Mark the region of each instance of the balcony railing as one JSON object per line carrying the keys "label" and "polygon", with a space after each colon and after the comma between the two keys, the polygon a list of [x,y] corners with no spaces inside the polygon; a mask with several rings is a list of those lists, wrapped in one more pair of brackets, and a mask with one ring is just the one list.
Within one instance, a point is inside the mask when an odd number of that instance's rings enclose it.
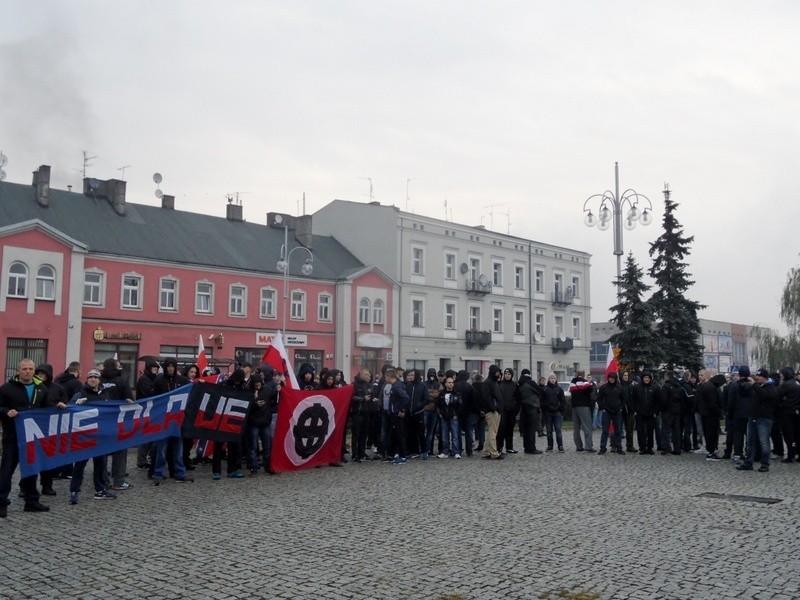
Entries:
{"label": "balcony railing", "polygon": [[573,292],[571,288],[569,288],[565,291],[557,290],[552,293],[552,301],[554,305],[560,305],[564,306],[572,304],[574,299]]}
{"label": "balcony railing", "polygon": [[484,295],[492,292],[492,283],[489,281],[478,279],[466,280],[466,289],[468,294],[477,294]]}
{"label": "balcony railing", "polygon": [[573,349],[574,345],[573,342],[573,338],[566,338],[562,339],[559,337],[555,337],[557,338],[552,338],[552,348],[554,352],[562,351],[565,353]]}
{"label": "balcony railing", "polygon": [[465,338],[467,348],[471,348],[476,345],[482,349],[491,344],[492,338],[491,331],[471,330],[467,330]]}

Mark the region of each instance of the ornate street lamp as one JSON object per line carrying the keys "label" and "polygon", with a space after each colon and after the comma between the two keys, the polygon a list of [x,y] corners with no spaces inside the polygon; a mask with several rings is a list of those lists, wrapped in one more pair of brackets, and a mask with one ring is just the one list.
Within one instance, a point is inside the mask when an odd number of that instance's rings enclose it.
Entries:
{"label": "ornate street lamp", "polygon": [[[596,227],[602,231],[607,230],[613,223],[614,229],[614,252],[616,256],[617,270],[617,296],[620,297],[621,261],[623,253],[623,227],[628,230],[632,230],[640,223],[645,226],[652,224],[652,204],[648,198],[632,189],[627,189],[620,196],[619,187],[619,165],[615,161],[615,192],[607,190],[601,194],[592,195],[584,202],[583,211],[585,213],[584,222],[587,227]],[[599,201],[597,216],[586,206]],[[627,206],[628,209],[623,219],[623,209]],[[647,205],[642,208],[639,203]]]}
{"label": "ornate street lamp", "polygon": [[304,251],[309,255],[301,268],[302,275],[308,276],[313,273],[313,253],[307,248],[303,246],[297,246],[289,250],[288,247],[288,225],[284,225],[284,243],[281,247],[281,252],[280,259],[276,265],[277,269],[283,273],[283,322],[282,329],[285,336],[286,330],[286,321],[288,309],[287,301],[288,295],[288,276],[291,256],[296,250]]}

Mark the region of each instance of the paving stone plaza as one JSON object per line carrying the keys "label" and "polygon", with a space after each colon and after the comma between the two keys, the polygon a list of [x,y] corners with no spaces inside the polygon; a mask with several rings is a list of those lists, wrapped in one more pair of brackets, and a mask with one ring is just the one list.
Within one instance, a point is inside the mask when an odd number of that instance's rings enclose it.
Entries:
{"label": "paving stone plaza", "polygon": [[[800,489],[800,464],[774,464],[770,473],[737,472],[729,461],[709,462],[696,453],[677,456],[599,455],[574,452],[571,433],[565,431],[566,453],[518,454],[497,462],[477,458],[413,460],[404,465],[366,463],[273,476],[212,481],[209,466],[197,467],[194,485],[182,485],[169,481],[155,488],[135,465],[135,452],[129,456],[131,491],[120,492],[117,500],[93,501],[89,475],[78,506],[68,506],[68,481],[56,481],[57,498],[43,498],[52,508],[48,514],[23,513],[23,502],[14,494],[7,519],[0,520],[3,572],[1,598],[424,598],[429,599],[546,598],[716,598],[800,598],[800,522],[797,496]],[[729,495],[783,500],[773,504],[733,498]],[[698,497],[705,493],[728,496]]]}

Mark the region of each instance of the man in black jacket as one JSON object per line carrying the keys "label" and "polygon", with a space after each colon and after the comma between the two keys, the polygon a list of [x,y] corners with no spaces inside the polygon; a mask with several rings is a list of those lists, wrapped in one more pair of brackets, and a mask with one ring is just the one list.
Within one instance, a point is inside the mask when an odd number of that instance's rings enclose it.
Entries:
{"label": "man in black jacket", "polygon": [[532,379],[529,369],[523,369],[518,382],[520,402],[520,427],[522,431],[523,443],[523,449],[526,454],[542,454],[542,451],[536,448],[536,437],[540,426],[541,414],[541,398],[543,391],[540,385]]}
{"label": "man in black jacket", "polygon": [[[29,409],[42,407],[45,394],[45,390],[40,381],[34,378],[35,365],[33,360],[26,358],[18,362],[17,375],[7,383],[0,387],[0,418],[3,427],[2,448],[2,459],[0,459],[0,518],[6,518],[12,477],[19,462],[19,453],[15,422],[15,418],[22,412]],[[25,512],[42,512],[49,511],[49,507],[39,502],[40,496],[36,486],[36,475],[21,478],[20,485],[24,493]]]}
{"label": "man in black jacket", "polygon": [[[153,473],[153,479],[154,485],[159,486],[164,477],[164,472],[168,460],[168,456],[173,468],[173,474],[176,482],[190,483],[194,480],[187,477],[183,457],[182,439],[178,436],[165,438],[155,442],[155,461]],[[160,395],[177,389],[189,383],[188,379],[179,373],[177,369],[177,361],[173,358],[167,358],[163,365],[163,373],[157,376],[154,381],[154,395]]]}
{"label": "man in black jacket", "polygon": [[745,471],[752,470],[756,453],[756,446],[760,446],[760,459],[761,465],[758,472],[768,472],[770,463],[770,435],[779,393],[776,382],[771,379],[769,373],[766,369],[762,368],[756,372],[755,378],[749,378],[743,383],[740,379],[740,385],[749,396],[747,439],[747,452],[744,462],[736,469]]}
{"label": "man in black jacket", "polygon": [[513,446],[514,431],[516,423],[516,418],[520,408],[519,403],[519,393],[518,384],[514,379],[514,371],[510,368],[506,368],[503,372],[499,385],[502,397],[502,405],[501,422],[499,428],[497,440],[497,447],[502,453],[504,450],[509,454],[515,454],[519,452]]}
{"label": "man in black jacket", "polygon": [[494,364],[490,365],[487,379],[482,383],[482,410],[485,415],[487,429],[485,443],[483,453],[484,458],[491,459],[500,459],[504,456],[497,450],[497,436],[500,425],[502,406],[502,394],[499,386],[499,382],[502,376],[502,372],[499,366]]}
{"label": "man in black jacket", "polygon": [[643,371],[641,378],[641,383],[634,386],[631,391],[633,399],[633,403],[636,414],[637,434],[640,455],[653,455],[654,438],[656,418],[660,410],[661,400],[661,387],[653,381],[653,377],[651,371]]}
{"label": "man in black jacket", "polygon": [[599,408],[602,412],[602,430],[599,455],[606,454],[610,429],[612,424],[614,429],[611,441],[611,451],[621,454],[626,454],[621,445],[623,400],[622,386],[618,382],[618,376],[616,372],[609,372],[607,376],[607,382],[599,387],[597,398]]}
{"label": "man in black jacket", "polygon": [[[133,394],[129,385],[122,374],[121,365],[115,358],[108,358],[104,360],[100,383],[107,400],[111,400],[133,402]],[[112,463],[111,470],[113,490],[129,490],[133,485],[124,480],[127,469],[127,459],[128,449],[111,453]]]}
{"label": "man in black jacket", "polygon": [[[36,366],[35,377],[39,379],[45,389],[45,395],[41,407],[46,408],[57,408],[62,409],[66,408],[69,399],[64,388],[53,380],[53,370],[52,365],[44,363]],[[41,491],[41,495],[52,496],[58,495],[53,488],[53,481],[61,468],[57,468],[40,472]]]}
{"label": "man in black jacket", "polygon": [[[148,357],[145,362],[145,368],[142,374],[137,381],[136,386],[136,399],[139,400],[157,395],[155,389],[155,381],[158,374],[159,364],[154,358]],[[148,475],[152,477],[155,462],[153,452],[154,443],[141,444],[137,449],[137,467],[141,469],[149,469]]]}
{"label": "man in black jacket", "polygon": [[699,373],[700,384],[697,391],[698,407],[702,422],[703,434],[705,440],[707,453],[706,459],[712,461],[723,460],[717,453],[723,402],[721,388],[726,382],[725,376],[721,374],[712,376],[708,370],[704,370]]}

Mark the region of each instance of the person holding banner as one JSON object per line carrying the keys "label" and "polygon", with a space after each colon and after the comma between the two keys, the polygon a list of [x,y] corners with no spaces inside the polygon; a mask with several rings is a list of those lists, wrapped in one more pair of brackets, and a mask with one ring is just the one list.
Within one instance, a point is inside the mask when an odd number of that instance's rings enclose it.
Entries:
{"label": "person holding banner", "polygon": [[[172,474],[177,482],[186,483],[192,483],[193,479],[186,476],[186,470],[183,459],[183,448],[181,436],[165,438],[155,442],[155,463],[153,473],[153,482],[155,486],[159,486],[164,477],[164,471],[169,459],[172,466]],[[176,360],[170,357],[164,360],[163,373],[157,376],[154,383],[154,390],[156,395],[167,393],[189,383],[187,378],[178,373]]]}
{"label": "person holding banner", "polygon": [[[81,405],[89,401],[104,401],[108,399],[106,390],[100,384],[100,371],[92,368],[88,373],[86,382],[83,386],[82,390],[75,394],[71,400],[72,404]],[[105,476],[106,462],[104,454],[93,457],[93,483],[95,491],[94,498],[100,500],[116,499],[116,494],[106,489]],[[72,480],[70,482],[70,493],[69,504],[74,505],[78,504],[88,458],[74,463]]]}
{"label": "person holding banner", "polygon": [[[3,430],[2,445],[2,459],[0,459],[0,518],[6,518],[12,477],[19,463],[19,453],[17,435],[14,419],[23,411],[42,406],[45,394],[45,390],[40,381],[34,378],[35,365],[33,360],[24,357],[18,364],[16,376],[0,388],[0,418]],[[26,512],[49,512],[49,507],[39,502],[40,496],[36,486],[36,475],[21,478],[20,484],[24,496]]]}
{"label": "person holding banner", "polygon": [[[123,377],[120,362],[112,357],[104,360],[101,372],[101,385],[107,393],[107,399],[133,403],[133,394],[127,380]],[[111,471],[113,487],[116,490],[128,490],[133,486],[125,480],[127,468],[127,461],[128,449],[112,453],[112,466]]]}

